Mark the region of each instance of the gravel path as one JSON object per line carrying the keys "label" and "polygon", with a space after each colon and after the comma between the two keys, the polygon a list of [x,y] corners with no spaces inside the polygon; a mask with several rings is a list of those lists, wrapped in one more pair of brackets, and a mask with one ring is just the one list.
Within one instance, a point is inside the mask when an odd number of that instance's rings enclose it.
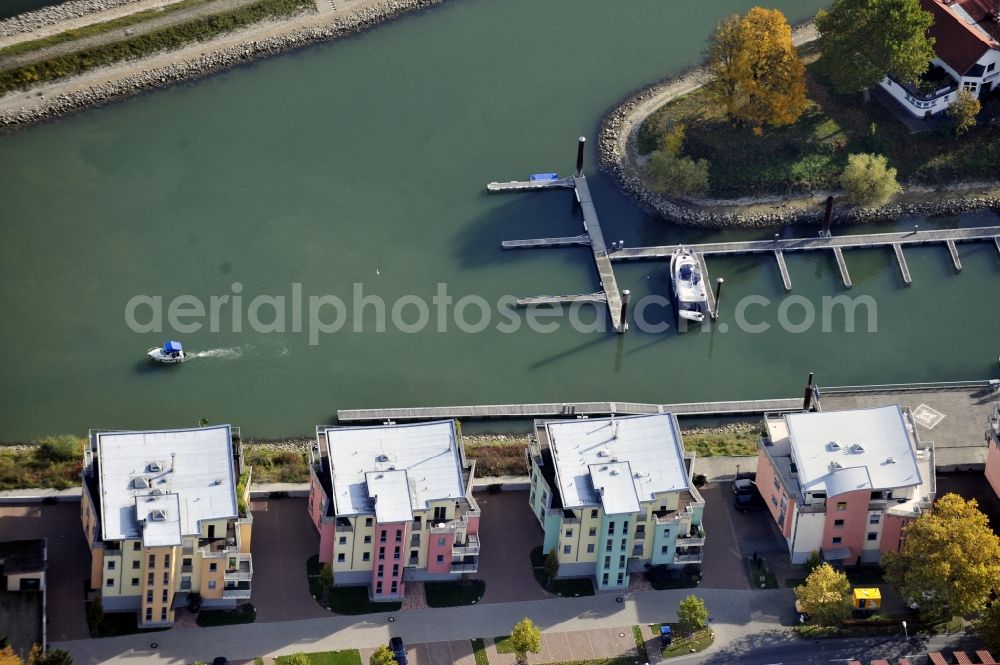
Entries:
{"label": "gravel path", "polygon": [[79,39],[12,56],[0,56],[0,69],[7,69],[40,61],[92,47],[114,42],[193,20],[208,15],[224,12],[240,6],[252,3],[257,0],[211,0],[205,3],[167,13],[163,16],[155,17],[134,25]]}

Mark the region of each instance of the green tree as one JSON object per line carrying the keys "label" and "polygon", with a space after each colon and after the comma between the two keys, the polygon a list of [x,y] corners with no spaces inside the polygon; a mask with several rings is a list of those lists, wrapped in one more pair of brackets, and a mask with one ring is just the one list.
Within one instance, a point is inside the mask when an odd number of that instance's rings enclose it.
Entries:
{"label": "green tree", "polygon": [[393,652],[385,645],[383,644],[374,652],[370,658],[369,665],[397,665]]}
{"label": "green tree", "polygon": [[810,555],[809,559],[804,563],[807,572],[807,576],[820,566],[822,562],[819,554],[818,550],[813,550]]}
{"label": "green tree", "polygon": [[510,639],[518,665],[525,665],[527,662],[528,653],[539,653],[541,648],[541,632],[530,618],[525,617],[514,626],[511,632]]}
{"label": "green tree", "polygon": [[1000,600],[994,599],[991,605],[985,610],[981,614],[973,626],[979,636],[990,650],[996,651],[1000,651]]}
{"label": "green tree", "polygon": [[104,619],[104,612],[101,597],[98,593],[87,608],[87,620],[89,629],[92,634],[96,634],[99,630],[100,625]]}
{"label": "green tree", "polygon": [[835,570],[827,563],[822,563],[811,572],[803,584],[795,588],[796,597],[804,612],[809,615],[818,623],[824,625],[835,625],[848,617],[851,611],[850,595],[851,585],[844,573]]}
{"label": "green tree", "polygon": [[708,612],[703,600],[694,595],[690,595],[680,601],[677,612],[678,621],[682,629],[689,634],[694,632],[702,628],[706,625],[708,617]]}
{"label": "green tree", "polygon": [[901,190],[900,186],[896,178],[897,172],[895,168],[889,167],[885,156],[865,153],[858,153],[849,156],[847,165],[841,177],[841,184],[845,191],[849,200],[854,204],[863,206],[878,205],[884,203]]}
{"label": "green tree", "polygon": [[823,66],[836,90],[842,93],[866,91],[888,74],[901,81],[914,82],[926,71],[935,54],[933,48],[934,40],[926,35],[933,22],[933,15],[921,9],[920,0],[834,0],[828,9],[819,11],[816,19]]}
{"label": "green tree", "polygon": [[44,460],[54,462],[61,462],[70,461],[82,457],[83,451],[83,444],[81,440],[76,437],[68,435],[49,437],[42,439],[36,453],[38,458]]}
{"label": "green tree", "polygon": [[922,615],[929,618],[939,618],[970,614],[982,610],[992,595],[1000,590],[1000,539],[990,528],[987,517],[980,511],[975,500],[967,501],[955,494],[947,494],[937,500],[932,511],[922,515],[903,529],[903,545],[898,553],[887,553],[883,558],[886,579],[895,586],[902,597],[917,602]]}
{"label": "green tree", "polygon": [[957,97],[948,108],[946,112],[952,122],[952,125],[956,135],[961,135],[975,126],[977,121],[977,117],[981,110],[981,105],[979,100],[976,96],[966,89],[958,90]]}
{"label": "green tree", "polygon": [[329,596],[332,591],[334,583],[334,575],[331,562],[327,562],[321,568],[319,576],[319,582],[323,590],[324,598],[323,597],[324,604],[328,601]]}
{"label": "green tree", "polygon": [[546,575],[548,585],[551,586],[558,575],[559,567],[559,560],[557,551],[554,547],[547,555],[544,561],[544,568]]}
{"label": "green tree", "polygon": [[805,68],[792,44],[790,27],[782,12],[754,6],[745,17],[732,16],[720,22],[710,38],[708,53],[708,67],[711,77],[706,89],[723,107],[729,116],[750,125],[758,131],[765,125],[779,126],[794,123],[806,108]]}
{"label": "green tree", "polygon": [[647,161],[646,168],[654,190],[672,196],[692,196],[707,193],[709,186],[709,163],[706,159],[694,160],[689,157],[679,157],[664,150],[654,152]]}

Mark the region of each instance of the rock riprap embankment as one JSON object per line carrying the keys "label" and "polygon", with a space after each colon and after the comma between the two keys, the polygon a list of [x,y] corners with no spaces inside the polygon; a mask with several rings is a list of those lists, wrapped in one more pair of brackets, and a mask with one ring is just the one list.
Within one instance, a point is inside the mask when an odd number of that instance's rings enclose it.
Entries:
{"label": "rock riprap embankment", "polygon": [[68,19],[77,18],[93,13],[103,11],[134,2],[139,0],[69,0],[69,1],[16,15],[6,19],[0,20],[0,38],[35,30],[46,26],[53,25]]}

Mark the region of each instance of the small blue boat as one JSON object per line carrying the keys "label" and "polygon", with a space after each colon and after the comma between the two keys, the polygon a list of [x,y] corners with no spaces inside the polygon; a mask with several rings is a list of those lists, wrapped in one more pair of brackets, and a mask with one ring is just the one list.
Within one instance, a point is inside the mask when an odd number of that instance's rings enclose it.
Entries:
{"label": "small blue boat", "polygon": [[549,172],[545,173],[541,173],[533,174],[530,177],[530,181],[534,182],[551,181],[558,180],[558,174],[554,172]]}
{"label": "small blue boat", "polygon": [[153,348],[147,353],[148,357],[157,362],[170,364],[183,362],[187,357],[180,342],[172,341],[166,341],[162,348]]}

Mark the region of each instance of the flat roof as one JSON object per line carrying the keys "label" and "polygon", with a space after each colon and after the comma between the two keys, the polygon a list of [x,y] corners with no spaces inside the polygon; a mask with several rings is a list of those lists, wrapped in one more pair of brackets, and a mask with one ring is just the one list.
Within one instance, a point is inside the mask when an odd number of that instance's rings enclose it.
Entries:
{"label": "flat roof", "polygon": [[922,480],[917,461],[914,441],[898,405],[877,408],[827,412],[786,414],[784,418],[788,429],[792,457],[796,464],[800,488],[805,492],[825,491],[829,498],[850,491],[866,489],[891,489],[920,485]]}
{"label": "flat roof", "polygon": [[5,575],[45,571],[46,567],[46,539],[30,539],[28,540],[14,540],[0,542],[0,562],[3,566]]}
{"label": "flat roof", "polygon": [[601,504],[607,514],[638,511],[640,502],[651,500],[656,493],[689,489],[688,478],[681,441],[675,418],[670,413],[621,417],[599,418],[545,422],[549,444],[554,461],[557,482],[564,508]]}
{"label": "flat roof", "polygon": [[[462,471],[462,463],[454,420],[380,426],[330,427],[324,430],[331,473],[333,497],[337,515],[375,514],[381,523],[380,513],[392,517],[391,521],[406,521],[412,518],[412,511],[428,509],[428,501],[463,498],[465,494]],[[404,504],[409,507],[409,513],[400,508]]]}
{"label": "flat roof", "polygon": [[105,541],[142,538],[145,546],[180,545],[182,535],[199,535],[201,520],[233,518],[238,515],[235,471],[233,466],[231,428],[228,424],[211,427],[167,430],[101,432],[95,433],[98,458],[102,537]]}

